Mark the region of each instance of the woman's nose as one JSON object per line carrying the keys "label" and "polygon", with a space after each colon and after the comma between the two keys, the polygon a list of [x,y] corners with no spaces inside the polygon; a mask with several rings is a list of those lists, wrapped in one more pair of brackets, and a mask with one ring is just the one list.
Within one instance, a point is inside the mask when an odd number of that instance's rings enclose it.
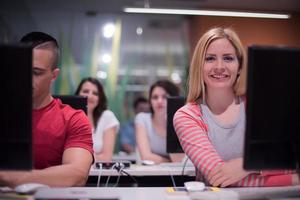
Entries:
{"label": "woman's nose", "polygon": [[164,101],[164,98],[162,97],[161,96],[158,100],[161,105]]}
{"label": "woman's nose", "polygon": [[87,93],[86,95],[89,100],[91,97],[91,93]]}
{"label": "woman's nose", "polygon": [[223,59],[218,59],[216,64],[216,68],[221,69],[225,67],[224,65],[226,64],[224,63]]}

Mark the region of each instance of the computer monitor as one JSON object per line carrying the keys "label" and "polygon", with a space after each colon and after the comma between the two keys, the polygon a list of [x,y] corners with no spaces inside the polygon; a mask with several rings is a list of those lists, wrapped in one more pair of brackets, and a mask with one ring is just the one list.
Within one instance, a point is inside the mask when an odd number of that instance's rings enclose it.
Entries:
{"label": "computer monitor", "polygon": [[1,129],[0,134],[0,170],[28,170],[33,168],[32,143],[32,49],[28,47],[17,45],[0,45],[0,61],[1,79],[0,77],[1,97],[2,104],[1,111],[2,118],[0,121],[0,125]]}
{"label": "computer monitor", "polygon": [[177,96],[175,97],[168,97],[167,100],[167,146],[167,152],[170,153],[181,153],[184,151],[183,150],[180,143],[176,133],[174,129],[173,123],[173,119],[174,115],[178,109],[182,107],[185,103],[185,99],[186,98]]}
{"label": "computer monitor", "polygon": [[87,115],[87,97],[83,96],[73,95],[53,95],[54,98],[59,98],[62,102],[62,103],[70,105],[72,108],[76,109],[80,109],[84,111]]}
{"label": "computer monitor", "polygon": [[244,168],[250,170],[273,169],[299,169],[300,153],[300,102],[298,96],[300,92],[300,48],[276,47],[253,46],[248,48],[248,71],[247,88],[246,111],[246,125],[244,157]]}

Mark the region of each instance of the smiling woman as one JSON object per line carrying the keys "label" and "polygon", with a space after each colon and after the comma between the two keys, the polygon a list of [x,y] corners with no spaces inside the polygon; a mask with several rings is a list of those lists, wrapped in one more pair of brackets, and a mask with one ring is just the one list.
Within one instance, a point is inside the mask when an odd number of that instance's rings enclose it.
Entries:
{"label": "smiling woman", "polygon": [[115,144],[116,138],[119,128],[119,121],[115,116],[113,112],[107,109],[107,99],[102,85],[98,79],[90,77],[82,79],[75,93],[77,95],[84,96],[88,98],[88,117],[93,129],[93,142],[94,156],[96,160],[107,161],[111,161]]}
{"label": "smiling woman", "polygon": [[226,28],[213,28],[206,32],[200,39],[195,49],[190,69],[189,78],[188,104],[177,111],[174,117],[174,126],[184,151],[189,157],[197,169],[197,179],[202,180],[211,185],[224,187],[231,186],[274,186],[299,184],[298,175],[289,171],[277,171],[276,174],[265,171],[262,173],[254,171],[245,171],[242,166],[243,164],[243,146],[245,127],[245,106],[244,97],[245,93],[246,57],[241,43],[237,35],[232,29]]}
{"label": "smiling woman", "polygon": [[[212,89],[218,89],[218,88],[223,90],[227,88],[232,89],[232,86],[236,80],[237,74],[240,72],[238,59],[237,59],[234,47],[231,44],[227,39],[223,38],[224,39],[220,39],[213,41],[209,47],[208,46],[207,52],[205,56],[204,73],[204,81],[206,84],[206,88],[210,87]],[[208,88],[207,91],[211,91]]]}

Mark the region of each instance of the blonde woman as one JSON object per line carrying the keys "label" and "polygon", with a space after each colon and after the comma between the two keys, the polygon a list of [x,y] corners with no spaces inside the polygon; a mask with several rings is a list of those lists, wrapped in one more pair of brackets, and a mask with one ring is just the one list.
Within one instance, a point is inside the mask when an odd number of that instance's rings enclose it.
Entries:
{"label": "blonde woman", "polygon": [[245,123],[245,103],[244,99],[245,91],[246,61],[246,57],[245,52],[238,36],[232,29],[226,28],[213,28],[206,32],[200,39],[195,49],[190,68],[189,77],[189,86],[187,100],[187,104],[176,112],[174,119],[174,126],[182,146],[184,150],[195,166],[197,170],[197,180],[203,180],[209,185],[225,187],[228,186],[275,186],[294,185],[299,184],[298,174],[294,174],[290,171],[264,171],[260,172],[252,171],[245,171],[242,166],[243,164],[243,147]]}

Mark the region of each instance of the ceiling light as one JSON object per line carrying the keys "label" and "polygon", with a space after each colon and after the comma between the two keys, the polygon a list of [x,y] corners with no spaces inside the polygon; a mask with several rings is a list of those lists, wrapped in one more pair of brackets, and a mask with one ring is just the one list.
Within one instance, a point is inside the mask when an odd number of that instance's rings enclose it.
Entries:
{"label": "ceiling light", "polygon": [[101,79],[106,79],[107,77],[107,73],[103,71],[98,71],[97,73],[97,77]]}
{"label": "ceiling light", "polygon": [[171,75],[171,79],[172,79],[174,83],[178,84],[182,82],[180,81],[182,81],[180,76],[179,73],[175,72],[174,71]]}
{"label": "ceiling light", "polygon": [[103,54],[101,59],[103,63],[107,63],[106,64],[110,63],[112,59],[110,54]]}
{"label": "ceiling light", "polygon": [[213,16],[217,16],[238,17],[244,17],[265,18],[269,18],[286,19],[290,18],[290,14],[277,14],[273,13],[255,12],[248,12],[228,11],[207,10],[196,10],[176,9],[170,9],[150,8],[131,8],[127,7],[129,8],[124,8],[123,12],[130,13],[135,13],[156,14],[167,14],[188,15],[198,15]]}
{"label": "ceiling light", "polygon": [[141,27],[137,27],[136,31],[137,35],[142,35],[143,31],[143,28]]}
{"label": "ceiling light", "polygon": [[110,38],[114,35],[115,29],[115,25],[111,23],[106,24],[103,28],[103,36],[106,38]]}

